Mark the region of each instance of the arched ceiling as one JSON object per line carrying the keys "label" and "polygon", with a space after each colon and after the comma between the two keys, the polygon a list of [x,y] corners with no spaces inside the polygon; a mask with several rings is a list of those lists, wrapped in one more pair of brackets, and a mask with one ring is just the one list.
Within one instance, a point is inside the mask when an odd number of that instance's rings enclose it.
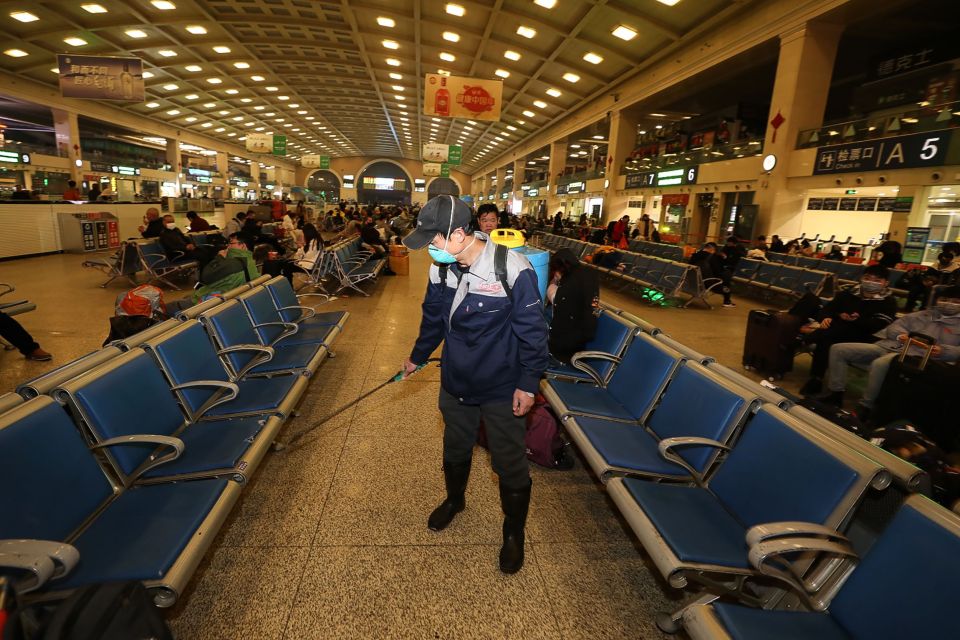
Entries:
{"label": "arched ceiling", "polygon": [[[420,159],[421,144],[433,141],[463,146],[463,170],[468,172],[575,109],[582,101],[610,90],[627,74],[695,30],[714,25],[754,0],[389,0],[113,0],[57,2],[32,0],[0,0],[0,29],[6,54],[0,54],[0,70],[47,84],[56,84],[55,55],[61,53],[142,57],[148,72],[146,102],[119,106],[142,116],[236,143],[252,130],[288,135],[288,155],[294,159],[307,153],[336,156],[381,156]],[[442,70],[456,75],[504,80],[503,113],[496,124],[420,116],[424,74]]]}

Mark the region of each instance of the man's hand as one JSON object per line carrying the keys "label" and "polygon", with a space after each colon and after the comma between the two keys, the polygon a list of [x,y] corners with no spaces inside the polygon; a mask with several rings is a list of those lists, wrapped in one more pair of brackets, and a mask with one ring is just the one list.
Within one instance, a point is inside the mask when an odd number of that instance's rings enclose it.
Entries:
{"label": "man's hand", "polygon": [[195,249],[195,245],[191,244],[193,243],[189,243],[185,246],[187,250],[191,250]]}
{"label": "man's hand", "polygon": [[832,323],[832,318],[828,317],[820,321],[820,329],[828,329]]}
{"label": "man's hand", "polygon": [[405,379],[415,372],[417,369],[417,367],[408,357],[403,363],[401,368],[403,373],[402,379]]}
{"label": "man's hand", "polygon": [[908,339],[908,334],[903,334],[897,335],[897,341],[901,343],[905,343]]}
{"label": "man's hand", "polygon": [[942,352],[942,348],[938,345],[935,345],[931,347],[931,356],[935,358],[940,356]]}
{"label": "man's hand", "polygon": [[516,389],[513,398],[513,412],[515,416],[522,416],[527,414],[534,405],[534,397],[520,389]]}
{"label": "man's hand", "polygon": [[855,313],[847,313],[843,312],[839,314],[841,319],[845,321],[850,322],[856,321],[859,317],[859,313],[853,312]]}

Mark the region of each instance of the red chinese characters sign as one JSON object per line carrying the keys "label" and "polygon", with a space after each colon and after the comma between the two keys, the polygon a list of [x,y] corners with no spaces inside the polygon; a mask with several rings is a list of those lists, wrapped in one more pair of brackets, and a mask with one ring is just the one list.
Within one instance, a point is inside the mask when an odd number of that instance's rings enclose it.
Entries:
{"label": "red chinese characters sign", "polygon": [[424,115],[466,118],[477,120],[499,121],[502,98],[502,81],[470,78],[435,74],[427,74],[425,81]]}

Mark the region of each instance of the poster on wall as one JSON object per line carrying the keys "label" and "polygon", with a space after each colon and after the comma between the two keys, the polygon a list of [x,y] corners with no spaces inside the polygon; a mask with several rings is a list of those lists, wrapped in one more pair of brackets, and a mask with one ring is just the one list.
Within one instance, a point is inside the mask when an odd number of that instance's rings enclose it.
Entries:
{"label": "poster on wall", "polygon": [[57,58],[60,88],[62,97],[140,102],[144,100],[143,64],[141,59],[129,57],[89,56],[66,54],[58,54]]}
{"label": "poster on wall", "polygon": [[434,74],[425,74],[424,114],[432,116],[466,118],[475,120],[498,121],[500,117],[503,81]]}

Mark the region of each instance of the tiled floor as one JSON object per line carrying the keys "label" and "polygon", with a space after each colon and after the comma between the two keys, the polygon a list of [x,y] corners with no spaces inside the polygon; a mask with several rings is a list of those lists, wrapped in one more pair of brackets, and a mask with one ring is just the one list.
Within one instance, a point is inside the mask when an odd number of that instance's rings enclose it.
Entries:
{"label": "tiled floor", "polygon": [[[390,385],[319,427],[286,451],[270,454],[244,494],[169,620],[178,638],[185,640],[221,638],[661,638],[652,621],[656,611],[674,608],[683,595],[665,586],[599,484],[580,462],[572,472],[552,472],[533,467],[534,492],[529,520],[527,565],[518,575],[506,577],[497,570],[501,517],[495,477],[485,452],[477,450],[464,513],[442,534],[426,529],[426,516],[442,496],[440,461],[442,422],[436,403],[439,381],[438,368],[432,365],[407,382]],[[328,307],[348,309],[352,317],[335,345],[336,357],[325,362],[305,396],[300,415],[285,426],[283,440],[394,375],[417,334],[427,257],[414,254],[410,277],[383,277],[367,298],[355,294],[332,302]],[[63,255],[0,263],[0,282],[14,282],[18,295],[38,302],[38,310],[19,319],[56,358],[52,363],[28,363],[16,352],[0,353],[0,392],[98,347],[106,335],[116,295],[125,289],[120,282],[100,290],[101,275],[79,267],[82,257]],[[747,309],[763,305],[741,299],[736,309],[650,308],[631,297],[604,290],[603,299],[646,318],[685,343],[739,370]],[[792,389],[804,379],[798,371],[786,383]]]}

